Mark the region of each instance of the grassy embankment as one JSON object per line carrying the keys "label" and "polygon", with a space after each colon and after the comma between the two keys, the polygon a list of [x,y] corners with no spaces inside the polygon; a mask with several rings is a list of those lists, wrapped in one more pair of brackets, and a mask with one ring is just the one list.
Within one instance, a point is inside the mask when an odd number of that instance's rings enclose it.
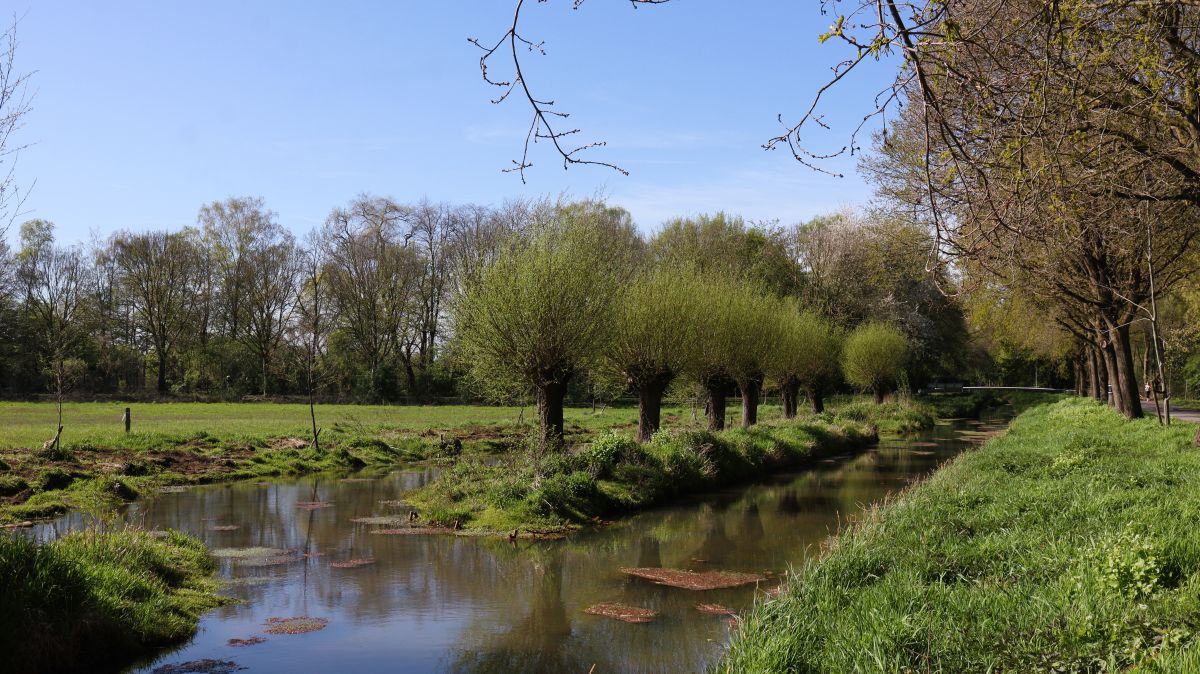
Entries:
{"label": "grassy embankment", "polygon": [[98,534],[82,531],[42,546],[12,534],[0,534],[0,656],[4,671],[20,672],[105,671],[161,646],[189,638],[195,631],[200,613],[222,602],[214,593],[216,585],[210,577],[214,565],[201,542],[173,531],[156,537],[142,531],[128,530]]}
{"label": "grassy embankment", "polygon": [[1004,435],[961,457],[892,502],[876,508],[833,541],[825,555],[806,564],[779,598],[761,601],[743,620],[725,660],[715,670],[723,672],[1187,672],[1200,671],[1200,484],[1200,450],[1191,445],[1196,426],[1184,424],[1162,429],[1151,419],[1130,422],[1091,400],[1072,399],[1028,409]]}
{"label": "grassy embankment", "polygon": [[[645,508],[680,496],[751,479],[774,470],[798,466],[812,460],[861,449],[876,439],[878,432],[905,432],[933,426],[937,407],[926,403],[902,401],[876,405],[868,401],[854,400],[825,413],[792,422],[775,421],[744,429],[712,433],[702,430],[665,429],[643,446],[615,432],[600,436],[581,452],[553,454],[536,460],[527,453],[515,453],[500,463],[461,461],[425,487],[406,496],[406,502],[418,508],[424,522],[443,526],[456,523],[464,529],[487,533],[512,532],[561,532],[619,514]],[[979,396],[941,403],[960,412],[977,411],[984,401]]]}

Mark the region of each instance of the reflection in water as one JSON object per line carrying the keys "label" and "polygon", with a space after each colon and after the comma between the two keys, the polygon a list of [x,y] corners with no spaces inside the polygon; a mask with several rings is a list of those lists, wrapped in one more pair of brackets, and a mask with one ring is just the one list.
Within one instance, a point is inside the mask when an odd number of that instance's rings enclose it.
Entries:
{"label": "reflection in water", "polygon": [[[211,548],[260,546],[295,551],[294,556],[265,565],[225,558],[219,561],[219,576],[227,581],[226,593],[243,601],[208,613],[193,641],[134,671],[149,671],[160,665],[202,659],[234,660],[250,672],[589,672],[698,672],[719,656],[730,630],[723,617],[698,612],[697,603],[716,603],[741,611],[753,604],[755,586],[700,592],[662,586],[619,573],[621,567],[635,566],[765,573],[775,578],[818,548],[820,542],[861,508],[922,475],[981,437],[959,435],[965,426],[939,426],[917,440],[937,443],[914,454],[907,441],[889,440],[861,455],[804,472],[773,476],[766,484],[712,493],[562,541],[546,542],[441,536],[394,536],[371,533],[381,525],[351,522],[356,517],[406,514],[394,501],[435,476],[432,470],[402,471],[368,481],[316,477],[279,483],[242,483],[198,488],[131,505],[125,519],[152,528],[177,528],[201,537]],[[312,616],[330,620],[327,629],[307,635],[269,635],[264,644],[232,649],[226,641],[262,635],[268,617]],[[583,613],[584,608],[602,602],[618,602],[656,610],[660,618],[649,624],[629,624]],[[83,516],[72,515],[36,530],[44,538],[85,524]],[[376,563],[348,570],[331,567],[331,562],[370,558]],[[330,501],[332,508],[300,509],[296,503]]]}

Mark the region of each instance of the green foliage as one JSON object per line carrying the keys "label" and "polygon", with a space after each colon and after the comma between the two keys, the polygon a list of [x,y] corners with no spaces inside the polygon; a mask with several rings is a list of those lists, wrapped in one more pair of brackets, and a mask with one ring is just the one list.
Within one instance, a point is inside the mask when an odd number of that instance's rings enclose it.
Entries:
{"label": "green foliage", "polygon": [[515,239],[477,279],[469,282],[455,309],[458,356],[479,389],[502,401],[529,393],[537,386],[568,381],[573,375],[595,364],[611,336],[613,305],[629,269],[637,235],[630,229],[603,227],[589,208],[560,208],[555,219],[530,240]]}
{"label": "green foliage", "polygon": [[774,352],[770,369],[773,377],[780,383],[795,379],[803,389],[825,391],[835,384],[841,375],[840,364],[843,332],[816,312],[800,310],[795,302],[785,302],[781,307],[776,319],[779,323],[779,343]]}
{"label": "green foliage", "polygon": [[214,567],[202,543],[175,531],[159,536],[131,529],[107,533],[79,532],[43,545],[18,536],[0,535],[0,596],[4,596],[4,610],[0,612],[0,644],[7,667],[14,671],[68,671],[105,667],[193,635],[201,612],[219,604],[210,575]]}
{"label": "green foliage", "polygon": [[899,330],[881,323],[865,323],[854,330],[847,338],[844,346],[842,360],[843,370],[847,380],[861,389],[874,392],[877,398],[901,381],[908,358],[909,342]]}
{"label": "green foliage", "polygon": [[1151,420],[1128,421],[1097,403],[1075,398],[1028,409],[1005,433],[977,451],[963,454],[914,491],[869,513],[840,536],[826,555],[807,561],[780,598],[762,601],[745,617],[719,672],[915,671],[941,673],[988,671],[1106,672],[1111,671],[1185,672],[1196,659],[1200,619],[1200,506],[1192,496],[1200,486],[1200,457],[1191,446],[1194,425],[1159,426]]}
{"label": "green foliage", "polygon": [[702,332],[701,318],[704,311],[703,281],[691,267],[682,266],[644,269],[621,289],[613,309],[611,339],[604,350],[605,373],[619,391],[630,385],[634,386],[658,384],[664,387],[686,366],[689,350]]}

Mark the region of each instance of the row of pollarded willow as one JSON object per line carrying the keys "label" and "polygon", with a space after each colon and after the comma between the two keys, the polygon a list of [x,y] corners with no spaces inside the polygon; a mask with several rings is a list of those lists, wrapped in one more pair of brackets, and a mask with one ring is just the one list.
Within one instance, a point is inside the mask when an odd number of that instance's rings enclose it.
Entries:
{"label": "row of pollarded willow", "polygon": [[[804,390],[817,413],[823,409],[823,394],[840,379],[842,333],[815,313],[802,311],[795,299],[781,298],[744,279],[725,273],[703,271],[688,263],[653,261],[632,226],[599,203],[567,205],[533,237],[514,239],[484,272],[468,282],[454,308],[458,354],[478,388],[500,399],[532,393],[538,410],[541,451],[559,444],[563,436],[563,406],[568,385],[579,375],[606,380],[636,393],[639,400],[638,440],[646,441],[659,429],[662,396],[682,376],[705,391],[710,431],[724,429],[728,396],[741,393],[743,426],[756,424],[759,397],[766,382],[777,384],[783,396],[785,417],[795,417],[799,391]],[[906,363],[907,342],[896,329],[868,323],[851,335],[845,361],[848,381],[881,396],[897,380]],[[882,332],[886,340],[870,339]]]}

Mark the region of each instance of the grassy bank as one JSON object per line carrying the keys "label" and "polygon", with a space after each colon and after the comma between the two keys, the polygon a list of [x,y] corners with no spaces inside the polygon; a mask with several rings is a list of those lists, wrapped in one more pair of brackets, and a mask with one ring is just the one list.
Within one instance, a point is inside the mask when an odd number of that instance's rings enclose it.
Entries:
{"label": "grassy bank", "polygon": [[876,439],[878,430],[901,431],[930,427],[935,419],[929,405],[907,401],[875,405],[869,402],[855,401],[818,416],[789,422],[780,421],[716,433],[700,430],[663,430],[642,446],[623,435],[611,433],[600,436],[580,452],[556,454],[534,460],[529,454],[514,454],[499,464],[464,460],[420,490],[406,496],[406,501],[418,509],[426,523],[457,526],[482,532],[561,531],[658,504],[677,497],[751,479],[776,470],[802,465],[806,461],[860,449]]}
{"label": "grassy bank", "polygon": [[[303,424],[306,406],[265,403],[150,403],[134,406],[135,432],[124,434],[120,422],[120,403],[73,403],[64,412],[70,428],[60,448],[47,452],[36,442],[53,423],[54,405],[42,403],[0,403],[6,426],[0,445],[0,525],[51,517],[72,509],[100,512],[168,486],[389,466],[412,461],[498,453],[516,447],[529,430],[528,418],[520,425],[521,408],[449,406],[434,407],[324,406],[320,412],[323,425],[321,452],[309,448]],[[849,419],[893,430],[908,430],[933,423],[927,406],[893,403],[880,407],[847,397],[824,419]],[[636,409],[628,407],[568,410],[568,440],[578,444],[606,431],[630,435],[636,423]],[[702,415],[693,420],[690,407],[675,405],[664,408],[664,422],[674,429],[696,429],[703,423]],[[766,421],[779,420],[779,406],[763,405],[761,416]]]}
{"label": "grassy bank", "polygon": [[1029,409],[1016,420],[1008,433],[961,457],[895,501],[873,510],[837,539],[825,555],[801,568],[781,597],[760,603],[745,617],[719,672],[1108,672],[1112,671],[1191,672],[1200,664],[1200,462],[1200,451],[1191,445],[1195,426],[1158,427],[1153,420],[1128,421],[1090,400],[1071,399]]}
{"label": "grassy bank", "polygon": [[79,532],[42,546],[10,534],[0,534],[0,656],[5,672],[100,671],[111,669],[155,648],[187,638],[196,631],[199,614],[221,602],[213,592],[212,562],[201,542],[173,531],[157,537],[135,529],[101,534]]}

